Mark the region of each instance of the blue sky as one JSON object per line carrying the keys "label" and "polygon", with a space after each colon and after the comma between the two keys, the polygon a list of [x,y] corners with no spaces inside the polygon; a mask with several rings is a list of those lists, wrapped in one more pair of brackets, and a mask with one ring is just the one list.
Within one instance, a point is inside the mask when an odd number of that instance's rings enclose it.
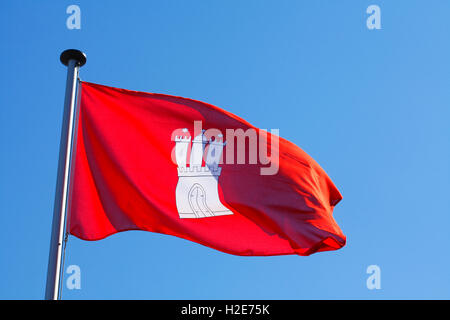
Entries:
{"label": "blue sky", "polygon": [[[320,253],[311,256],[241,257],[230,255],[175,237],[139,231],[124,232],[96,242],[86,242],[70,236],[65,266],[73,264],[81,267],[81,290],[63,290],[63,299],[450,299],[450,219],[448,205],[450,186],[449,120],[450,116],[450,60],[449,23],[450,1],[272,1],[30,1],[1,1],[0,28],[3,45],[1,53],[0,138],[1,151],[0,164],[0,299],[41,299],[44,295],[66,71],[58,56],[67,47],[85,51],[89,59],[80,74],[83,80],[121,88],[177,95],[204,101],[223,108],[262,128],[279,128],[281,136],[295,143],[313,157],[327,172],[343,195],[343,200],[335,209],[334,216],[347,237],[348,245],[339,251]],[[68,30],[66,9],[71,3],[81,7],[81,30]],[[381,7],[381,30],[368,30],[366,9],[371,3]],[[368,290],[366,268],[374,264],[381,268],[381,290]]]}

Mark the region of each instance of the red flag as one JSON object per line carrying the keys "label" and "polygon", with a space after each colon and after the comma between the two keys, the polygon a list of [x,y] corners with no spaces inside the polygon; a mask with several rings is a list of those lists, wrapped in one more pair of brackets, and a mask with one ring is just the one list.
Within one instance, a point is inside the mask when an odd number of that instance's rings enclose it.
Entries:
{"label": "red flag", "polygon": [[142,230],[177,236],[231,254],[253,256],[293,254],[309,255],[315,252],[339,249],[345,245],[346,238],[332,217],[333,208],[343,197],[320,166],[308,155],[292,143],[264,130],[255,127],[237,116],[207,103],[169,95],[138,92],[82,82],[80,107],[78,118],[69,203],[69,233],[81,239],[98,240],[121,231]]}

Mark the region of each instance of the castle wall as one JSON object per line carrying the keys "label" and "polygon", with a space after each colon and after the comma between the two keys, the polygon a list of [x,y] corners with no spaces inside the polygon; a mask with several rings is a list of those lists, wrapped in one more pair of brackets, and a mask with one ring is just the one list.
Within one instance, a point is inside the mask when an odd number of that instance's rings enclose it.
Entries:
{"label": "castle wall", "polygon": [[[181,218],[196,217],[200,216],[201,217],[211,216],[212,215],[205,211],[210,211],[213,216],[219,215],[232,214],[232,212],[220,203],[218,192],[218,176],[209,175],[207,176],[180,176],[178,182],[176,189],[176,199],[178,211]],[[199,210],[204,212],[194,212],[195,206],[192,209],[192,198],[189,202],[190,191],[194,188],[196,184],[201,186],[205,194],[204,200],[208,210]],[[194,199],[194,201],[201,201],[198,199]]]}

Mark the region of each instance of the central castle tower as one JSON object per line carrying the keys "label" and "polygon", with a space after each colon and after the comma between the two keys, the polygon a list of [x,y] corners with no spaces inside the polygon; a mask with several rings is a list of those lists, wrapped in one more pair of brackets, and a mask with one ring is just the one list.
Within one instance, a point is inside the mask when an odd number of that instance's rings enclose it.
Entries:
{"label": "central castle tower", "polygon": [[[191,137],[187,129],[183,129],[183,135],[175,136],[175,150],[176,160],[178,167],[178,181],[176,189],[176,204],[180,218],[200,218],[224,215],[230,215],[234,213],[226,208],[220,201],[218,193],[218,180],[221,173],[221,169],[219,165],[223,149],[226,143],[223,140],[222,135],[218,135],[218,139],[208,141],[204,135],[204,130],[192,140],[192,147],[190,155],[189,167],[187,164],[188,152],[191,145]],[[203,166],[203,156],[207,143],[209,146],[205,161],[205,166]]]}

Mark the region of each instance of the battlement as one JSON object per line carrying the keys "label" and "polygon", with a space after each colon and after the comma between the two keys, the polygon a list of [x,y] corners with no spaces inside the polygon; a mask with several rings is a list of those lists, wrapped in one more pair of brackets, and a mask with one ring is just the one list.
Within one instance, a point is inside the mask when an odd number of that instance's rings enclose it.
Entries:
{"label": "battlement", "polygon": [[191,141],[191,137],[189,136],[175,136],[175,141],[178,142],[189,142]]}
{"label": "battlement", "polygon": [[202,167],[198,166],[194,166],[192,167],[178,167],[178,176],[212,176],[220,176],[222,168],[218,167],[210,167],[206,166]]}

